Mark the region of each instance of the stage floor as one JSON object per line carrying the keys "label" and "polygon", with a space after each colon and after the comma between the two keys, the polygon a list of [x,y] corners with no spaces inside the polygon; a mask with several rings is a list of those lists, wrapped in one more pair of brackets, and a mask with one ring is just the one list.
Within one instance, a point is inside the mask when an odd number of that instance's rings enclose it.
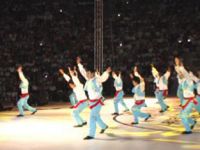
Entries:
{"label": "stage floor", "polygon": [[[196,118],[198,122],[194,129],[193,134],[189,135],[182,135],[181,133],[184,129],[178,116],[180,111],[178,98],[168,98],[166,101],[170,107],[169,111],[161,114],[159,106],[154,98],[147,98],[147,103],[148,107],[143,109],[143,110],[152,114],[152,117],[145,123],[142,119],[139,125],[133,126],[129,123],[133,122],[133,117],[130,112],[122,113],[116,117],[111,116],[114,110],[113,107],[113,103],[112,99],[106,100],[101,112],[103,119],[110,128],[103,134],[99,134],[100,129],[98,127],[97,130],[96,139],[87,141],[82,139],[88,134],[88,126],[81,128],[74,128],[73,126],[75,123],[71,115],[71,111],[65,103],[55,105],[51,105],[43,107],[38,107],[39,111],[33,116],[30,115],[30,112],[26,112],[26,116],[22,118],[17,118],[16,115],[18,114],[17,110],[0,112],[0,150],[65,150],[69,149],[94,150],[105,150],[109,149],[118,150],[124,149],[151,150],[156,149],[169,150],[189,149],[187,150],[196,149],[200,149],[200,117],[198,113],[194,111],[192,115]],[[90,109],[86,109],[81,115],[88,121]],[[130,98],[126,98],[125,101],[130,109],[133,104],[133,100]]]}

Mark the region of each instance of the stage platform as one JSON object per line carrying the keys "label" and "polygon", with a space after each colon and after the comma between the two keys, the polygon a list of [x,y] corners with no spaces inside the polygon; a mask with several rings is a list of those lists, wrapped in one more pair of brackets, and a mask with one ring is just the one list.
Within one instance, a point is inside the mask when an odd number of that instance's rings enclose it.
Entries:
{"label": "stage platform", "polygon": [[[164,113],[159,113],[160,108],[155,98],[148,98],[146,99],[148,107],[143,109],[144,111],[152,114],[152,118],[145,122],[141,120],[140,124],[133,126],[129,123],[133,122],[133,115],[129,112],[123,113],[121,106],[120,108],[121,112],[119,116],[114,117],[110,114],[114,112],[113,104],[113,100],[111,99],[106,100],[101,112],[103,119],[110,128],[103,134],[99,134],[100,129],[98,127],[96,137],[94,140],[82,140],[88,134],[88,126],[84,126],[83,128],[74,128],[75,123],[71,115],[72,110],[66,103],[56,104],[40,107],[38,107],[38,111],[34,116],[30,115],[30,112],[26,112],[26,116],[22,118],[17,118],[16,115],[18,114],[17,110],[0,112],[0,150],[71,150],[106,150],[110,149],[115,150],[127,150],[131,149],[140,150],[181,150],[186,149],[190,150],[195,149],[200,149],[200,116],[195,110],[192,115],[198,122],[193,131],[193,134],[189,135],[182,135],[181,133],[184,129],[180,121],[179,116],[180,110],[178,98],[167,98],[166,101],[170,107],[169,111]],[[125,98],[125,101],[130,109],[134,103],[132,98]],[[89,119],[89,109],[86,109],[82,114],[83,118],[87,120]]]}

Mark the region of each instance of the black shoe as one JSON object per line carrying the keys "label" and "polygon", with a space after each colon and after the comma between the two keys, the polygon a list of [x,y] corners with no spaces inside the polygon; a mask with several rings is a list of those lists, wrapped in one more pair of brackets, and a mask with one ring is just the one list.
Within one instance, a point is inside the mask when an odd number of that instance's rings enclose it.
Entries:
{"label": "black shoe", "polygon": [[74,125],[75,128],[82,127],[84,125]]}
{"label": "black shoe", "polygon": [[198,121],[194,120],[194,124],[192,126],[191,124],[191,128],[192,130],[195,126],[197,122]]}
{"label": "black shoe", "polygon": [[151,116],[151,114],[148,114],[150,115],[146,118],[145,119],[144,121],[147,121]]}
{"label": "black shoe", "polygon": [[117,116],[120,114],[118,113],[114,112],[116,113],[114,113],[111,115]]}
{"label": "black shoe", "polygon": [[138,122],[134,122],[130,123],[133,125],[140,124]]}
{"label": "black shoe", "polygon": [[86,140],[94,139],[94,137],[88,136],[87,136],[83,139]]}
{"label": "black shoe", "polygon": [[161,110],[158,112],[162,113],[166,111],[167,110]]}
{"label": "black shoe", "polygon": [[191,134],[193,132],[191,131],[183,131],[182,134]]}
{"label": "black shoe", "polygon": [[87,125],[87,122],[85,122],[81,125],[83,126]]}
{"label": "black shoe", "polygon": [[130,109],[126,109],[125,111],[124,109],[124,112],[128,112],[129,110]]}
{"label": "black shoe", "polygon": [[166,112],[169,108],[169,107],[168,105],[166,108]]}
{"label": "black shoe", "polygon": [[108,130],[108,126],[107,125],[105,129],[101,129],[100,134],[103,134],[104,133],[107,128]]}
{"label": "black shoe", "polygon": [[35,111],[30,114],[33,115],[38,111],[36,109]]}
{"label": "black shoe", "polygon": [[20,114],[18,115],[16,116],[18,117],[23,117],[25,116]]}

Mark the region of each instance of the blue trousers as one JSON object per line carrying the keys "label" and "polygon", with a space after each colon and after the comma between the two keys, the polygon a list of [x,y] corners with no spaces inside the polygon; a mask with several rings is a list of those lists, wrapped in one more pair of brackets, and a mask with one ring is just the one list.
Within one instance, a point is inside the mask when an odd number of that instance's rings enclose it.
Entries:
{"label": "blue trousers", "polygon": [[30,106],[28,103],[29,96],[25,96],[27,97],[20,98],[18,102],[17,101],[17,105],[20,115],[24,115],[24,108],[32,112],[36,111],[36,109]]}
{"label": "blue trousers", "polygon": [[73,116],[78,125],[81,125],[85,122],[87,121],[83,120],[81,116],[80,115],[81,112],[88,107],[88,102],[86,102],[88,101],[84,102],[77,107],[77,108],[73,110]]}
{"label": "blue trousers", "polygon": [[73,107],[78,101],[76,98],[75,94],[74,93],[73,91],[69,96],[70,102]]}
{"label": "blue trousers", "polygon": [[91,109],[90,116],[89,132],[89,136],[94,137],[95,137],[96,129],[96,124],[98,124],[101,129],[105,129],[107,126],[103,121],[100,116],[100,111],[102,106],[99,104],[97,106]]}
{"label": "blue trousers", "polygon": [[167,106],[164,101],[165,96],[164,98],[163,93],[163,91],[155,91],[155,94],[156,98],[157,98],[162,110],[164,111],[167,107]]}
{"label": "blue trousers", "polygon": [[180,100],[181,105],[182,105],[184,100],[183,91],[181,88],[181,87],[180,83],[177,90],[177,95]]}
{"label": "blue trousers", "polygon": [[114,97],[114,108],[116,113],[119,113],[119,108],[118,107],[119,103],[126,109],[124,110],[128,110],[128,108],[124,102],[123,98],[124,94],[124,92],[122,91],[118,93],[116,97]]}
{"label": "blue trousers", "polygon": [[[194,124],[194,120],[190,117],[190,113],[191,113],[194,106],[194,103],[192,102],[190,102],[185,109],[181,111],[180,116],[181,119],[186,131],[191,131],[191,127],[190,126]],[[183,105],[188,101],[186,100],[184,100],[183,103]]]}
{"label": "blue trousers", "polygon": [[141,112],[141,108],[146,106],[145,102],[144,104],[138,105],[134,105],[131,110],[132,110],[132,113],[134,117],[134,122],[137,123],[139,122],[139,117],[143,118],[147,118],[149,115],[150,114]]}
{"label": "blue trousers", "polygon": [[198,102],[197,106],[196,104],[195,106],[196,110],[200,113],[200,96],[198,95],[197,94],[196,99]]}

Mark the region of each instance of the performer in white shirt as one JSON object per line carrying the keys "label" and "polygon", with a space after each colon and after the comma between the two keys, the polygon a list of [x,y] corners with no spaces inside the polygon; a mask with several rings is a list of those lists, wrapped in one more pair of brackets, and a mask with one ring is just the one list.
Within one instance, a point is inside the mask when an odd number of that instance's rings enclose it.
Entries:
{"label": "performer in white shirt", "polygon": [[89,134],[84,138],[85,140],[94,139],[96,131],[96,124],[98,124],[99,125],[101,129],[100,133],[104,133],[105,131],[108,127],[103,121],[101,118],[100,113],[101,107],[104,105],[102,101],[102,86],[101,84],[107,80],[111,71],[111,70],[110,66],[101,76],[96,77],[94,69],[88,69],[87,72],[81,63],[81,61],[80,57],[77,57],[77,62],[79,70],[82,75],[86,80],[85,89],[88,93],[89,97],[89,106],[91,110],[90,115]]}
{"label": "performer in white shirt", "polygon": [[164,101],[164,100],[166,97],[168,93],[168,80],[170,76],[171,73],[169,68],[164,75],[161,75],[161,73],[159,73],[157,69],[152,65],[152,73],[154,77],[154,83],[156,84],[156,88],[155,95],[158,100],[159,104],[160,104],[161,108],[160,112],[164,112],[168,110],[167,109],[170,107],[166,105]]}
{"label": "performer in white shirt", "polygon": [[114,105],[115,113],[114,111],[113,115],[119,115],[119,109],[118,107],[119,103],[123,106],[125,110],[124,111],[124,112],[129,111],[129,110],[125,103],[123,99],[124,94],[123,87],[123,82],[121,78],[121,73],[118,71],[113,72],[115,71],[112,72],[112,76],[114,79],[114,86],[116,91],[114,97]]}
{"label": "performer in white shirt", "polygon": [[199,114],[200,114],[200,71],[199,74],[197,73],[196,72],[197,75],[193,74],[193,72],[189,72],[190,79],[194,81],[195,82],[195,86],[194,84],[197,93],[196,98],[196,99],[198,102],[197,106],[196,104],[195,107]]}
{"label": "performer in white shirt", "polygon": [[175,62],[175,70],[177,74],[178,84],[179,84],[178,87],[177,91],[177,95],[180,100],[180,104],[181,106],[184,100],[183,91],[182,92],[181,84],[182,80],[180,78],[180,74],[186,74],[187,72],[184,66],[183,65],[182,60],[181,62],[181,58],[177,57],[176,56],[174,60]]}
{"label": "performer in white shirt", "polygon": [[134,76],[131,76],[134,87],[133,86],[132,92],[134,95],[135,104],[134,105],[132,108],[132,113],[134,117],[134,122],[131,124],[135,125],[133,124],[138,124],[139,122],[139,117],[145,118],[145,122],[146,121],[152,116],[150,114],[141,112],[142,107],[146,107],[145,100],[145,82],[143,77],[139,74],[137,66],[135,66],[134,69]]}
{"label": "performer in white shirt", "polygon": [[[63,76],[68,83],[70,87],[71,88],[72,88],[74,93],[75,93],[76,98],[78,101],[73,107],[74,111],[73,109],[73,116],[77,124],[77,125],[73,126],[76,127],[81,127],[87,124],[88,123],[84,120],[82,118],[80,115],[81,112],[88,107],[88,104],[87,97],[84,90],[83,84],[79,81],[77,72],[75,71],[77,70],[71,70],[69,67],[68,69],[70,74],[70,76],[67,75],[68,74],[65,74],[63,69],[60,69],[59,71]],[[72,81],[74,82],[72,82],[70,81],[70,77],[71,76]]]}
{"label": "performer in white shirt", "polygon": [[28,104],[29,94],[29,82],[25,76],[24,75],[22,70],[22,66],[19,66],[17,70],[19,77],[19,78],[21,81],[20,85],[19,86],[19,87],[21,90],[20,98],[18,102],[17,101],[17,106],[19,111],[19,115],[16,116],[19,117],[23,117],[24,115],[24,111],[23,107],[24,108],[32,112],[32,116],[33,115],[37,112],[37,109],[32,107]]}
{"label": "performer in white shirt", "polygon": [[192,132],[192,130],[196,124],[197,123],[196,120],[192,119],[190,115],[190,114],[192,110],[198,103],[196,99],[195,100],[194,87],[194,83],[188,75],[189,74],[186,74],[180,73],[180,79],[182,80],[181,85],[181,87],[183,91],[184,99],[182,105],[182,110],[180,114],[181,119],[183,124],[185,128],[185,131],[181,133],[184,134],[191,134]]}

